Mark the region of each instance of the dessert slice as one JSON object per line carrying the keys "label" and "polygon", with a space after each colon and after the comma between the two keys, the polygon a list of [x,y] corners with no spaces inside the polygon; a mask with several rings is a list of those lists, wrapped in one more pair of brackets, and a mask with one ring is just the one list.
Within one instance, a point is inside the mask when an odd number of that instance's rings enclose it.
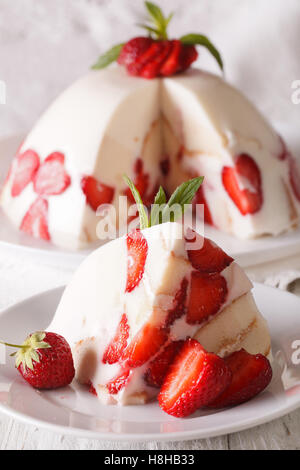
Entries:
{"label": "dessert slice", "polygon": [[[197,339],[206,351],[224,356],[243,347],[250,353],[270,354],[270,338],[267,326],[257,309],[251,293],[252,285],[243,270],[217,245],[180,223],[168,222],[140,230],[136,230],[97,249],[82,263],[65,291],[49,329],[64,336],[72,347],[77,378],[80,383],[88,385],[103,403],[133,404],[144,403],[156,397],[170,365],[185,340],[190,337]],[[176,194],[190,202],[201,181],[197,179],[184,185],[185,193],[180,187]],[[145,218],[141,217],[145,226],[149,225]]]}

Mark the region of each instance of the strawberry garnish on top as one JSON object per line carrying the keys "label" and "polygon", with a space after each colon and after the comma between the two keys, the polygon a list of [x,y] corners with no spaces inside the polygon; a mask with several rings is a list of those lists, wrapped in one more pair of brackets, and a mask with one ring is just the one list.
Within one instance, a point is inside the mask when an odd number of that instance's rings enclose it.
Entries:
{"label": "strawberry garnish on top", "polygon": [[55,389],[60,387],[64,387],[70,384],[74,378],[75,372],[72,354],[70,346],[64,338],[56,333],[48,332],[37,332],[28,336],[23,345],[16,345],[0,341],[0,343],[10,347],[18,348],[18,351],[11,355],[16,356],[16,367],[25,380],[33,387],[39,389]]}
{"label": "strawberry garnish on top", "polygon": [[165,17],[160,7],[146,0],[145,4],[149,17],[149,22],[140,26],[148,31],[148,37],[141,36],[133,38],[125,43],[119,44],[113,47],[106,53],[98,58],[98,62],[91,68],[100,69],[105,67],[116,60],[120,66],[124,66],[130,75],[151,79],[157,77],[170,76],[185,71],[198,58],[198,53],[195,46],[200,45],[206,47],[216,60],[222,70],[223,64],[221,56],[219,52],[207,37],[201,34],[187,34],[178,39],[169,39],[167,33],[168,26],[173,16],[173,13]]}
{"label": "strawberry garnish on top", "polygon": [[237,157],[234,167],[224,167],[222,171],[222,177],[223,185],[228,194],[241,213],[242,215],[253,214],[259,211],[263,204],[263,193],[260,169],[252,157],[247,154],[242,154]]}
{"label": "strawberry garnish on top", "polygon": [[220,273],[233,262],[233,258],[228,255],[219,247],[215,243],[209,239],[202,236],[191,229],[187,230],[188,241],[191,245],[187,251],[189,260],[194,268],[203,273],[211,274],[212,273]]}
{"label": "strawberry garnish on top", "polygon": [[225,391],[209,404],[209,407],[214,408],[222,408],[228,406],[237,405],[249,400],[264,390],[269,384],[272,378],[272,369],[269,360],[264,356],[262,354],[252,355],[243,349],[234,352],[225,358],[226,365],[230,368],[232,375],[232,380],[230,385]]}
{"label": "strawberry garnish on top", "polygon": [[166,376],[158,397],[159,404],[163,411],[175,417],[184,417],[193,413],[198,409],[210,403],[215,399],[229,386],[231,379],[231,372],[225,361],[216,355],[205,351],[198,341],[194,339],[187,339],[169,369]]}
{"label": "strawberry garnish on top", "polygon": [[29,149],[24,152],[18,155],[16,161],[16,167],[13,171],[13,179],[12,183],[11,192],[12,197],[18,196],[24,189],[33,179],[39,167],[40,162],[38,154],[33,150]]}

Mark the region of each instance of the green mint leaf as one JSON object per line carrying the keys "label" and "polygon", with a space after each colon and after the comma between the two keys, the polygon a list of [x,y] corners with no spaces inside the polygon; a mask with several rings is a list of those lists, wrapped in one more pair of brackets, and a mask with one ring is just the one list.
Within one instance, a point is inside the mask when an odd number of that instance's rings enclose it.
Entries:
{"label": "green mint leaf", "polygon": [[[172,209],[172,206],[179,205],[181,208],[181,212],[178,216],[183,214],[185,209],[185,205],[190,204],[195,195],[203,181],[205,177],[197,177],[185,182],[178,187],[176,189],[171,196],[163,213],[163,217],[166,211]],[[174,215],[175,214],[171,213],[171,221],[174,221]],[[163,219],[164,221],[164,216]]]}
{"label": "green mint leaf", "polygon": [[155,26],[153,29],[157,30],[156,34],[158,39],[167,39],[167,27],[169,23],[172,18],[173,14],[171,14],[166,18],[163,13],[160,7],[153,3],[146,0],[145,4],[151,19]]}
{"label": "green mint leaf", "polygon": [[181,37],[180,40],[183,44],[190,45],[201,45],[207,48],[212,55],[213,55],[221,69],[223,71],[224,67],[222,58],[219,52],[207,37],[203,35],[199,34],[188,34],[186,35]]}
{"label": "green mint leaf", "polygon": [[124,44],[118,44],[99,57],[98,60],[91,68],[95,70],[104,68],[111,64],[113,62],[117,60],[120,54],[122,48]]}
{"label": "green mint leaf", "polygon": [[156,29],[153,27],[143,24],[139,24],[136,26],[138,26],[147,30],[150,34],[152,33],[157,36],[161,35],[160,34],[160,31],[157,29]]}
{"label": "green mint leaf", "polygon": [[154,204],[152,206],[150,217],[150,227],[156,225],[160,223],[160,218],[159,216],[160,212],[160,208],[166,204],[166,195],[161,185],[156,195],[154,200]]}
{"label": "green mint leaf", "polygon": [[139,212],[140,226],[141,230],[149,227],[149,223],[147,214],[140,195],[139,192],[132,181],[131,180],[127,175],[123,175],[123,178],[126,183],[129,187],[135,200]]}

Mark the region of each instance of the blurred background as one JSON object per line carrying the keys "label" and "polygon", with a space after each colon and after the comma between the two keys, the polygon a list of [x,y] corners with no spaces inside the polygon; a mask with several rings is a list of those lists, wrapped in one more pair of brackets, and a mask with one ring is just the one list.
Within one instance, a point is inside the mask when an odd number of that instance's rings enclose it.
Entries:
{"label": "blurred background", "polygon": [[[143,32],[135,25],[145,19],[144,0],[0,0],[0,79],[6,82],[7,92],[6,105],[0,105],[0,136],[27,131],[53,98],[74,80],[87,72],[98,56],[112,45],[126,40]],[[292,83],[300,78],[300,0],[156,0],[165,12],[175,11],[169,30],[171,36],[177,37],[185,33],[196,32],[207,34],[221,51],[225,64],[226,78],[252,99],[285,137],[294,152],[300,155],[300,106],[292,103]],[[197,66],[219,73],[214,61],[204,49],[200,49]]]}

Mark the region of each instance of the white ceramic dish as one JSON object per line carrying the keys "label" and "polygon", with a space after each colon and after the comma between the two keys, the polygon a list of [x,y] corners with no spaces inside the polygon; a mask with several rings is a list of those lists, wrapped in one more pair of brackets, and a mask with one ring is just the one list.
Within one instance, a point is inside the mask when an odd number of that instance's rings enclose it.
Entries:
{"label": "white ceramic dish", "polygon": [[[25,382],[14,368],[13,359],[9,355],[8,347],[5,355],[0,353],[0,358],[4,364],[0,365],[0,411],[24,422],[62,433],[101,439],[130,441],[161,440],[170,441],[205,438],[235,432],[264,423],[284,415],[300,406],[300,366],[292,364],[292,353],[297,359],[297,350],[293,350],[293,342],[300,339],[300,299],[290,294],[261,285],[255,284],[254,294],[259,307],[269,323],[271,331],[274,360],[273,364],[274,376],[270,386],[259,396],[249,402],[234,408],[216,412],[198,412],[189,418],[177,419],[169,416],[161,411],[157,403],[152,403],[147,405],[122,407],[101,405],[96,398],[88,393],[86,388],[75,383],[65,389],[43,392],[36,391]],[[20,341],[30,332],[44,328],[50,323],[64,288],[58,288],[31,298],[8,309],[0,314],[1,338],[15,342]]]}
{"label": "white ceramic dish", "polygon": [[[300,253],[300,228],[296,230],[277,237],[265,237],[253,240],[241,240],[219,231],[206,225],[205,230],[206,236],[214,240],[242,266],[247,267],[273,260],[280,259]],[[73,252],[60,249],[44,241],[35,239],[20,232],[13,226],[0,209],[0,246],[15,251],[20,249],[23,255],[27,255],[31,257],[36,257],[42,262],[57,266],[75,269],[92,249],[77,252]],[[11,161],[16,151],[24,137],[19,135],[0,139],[0,186],[5,177]]]}

